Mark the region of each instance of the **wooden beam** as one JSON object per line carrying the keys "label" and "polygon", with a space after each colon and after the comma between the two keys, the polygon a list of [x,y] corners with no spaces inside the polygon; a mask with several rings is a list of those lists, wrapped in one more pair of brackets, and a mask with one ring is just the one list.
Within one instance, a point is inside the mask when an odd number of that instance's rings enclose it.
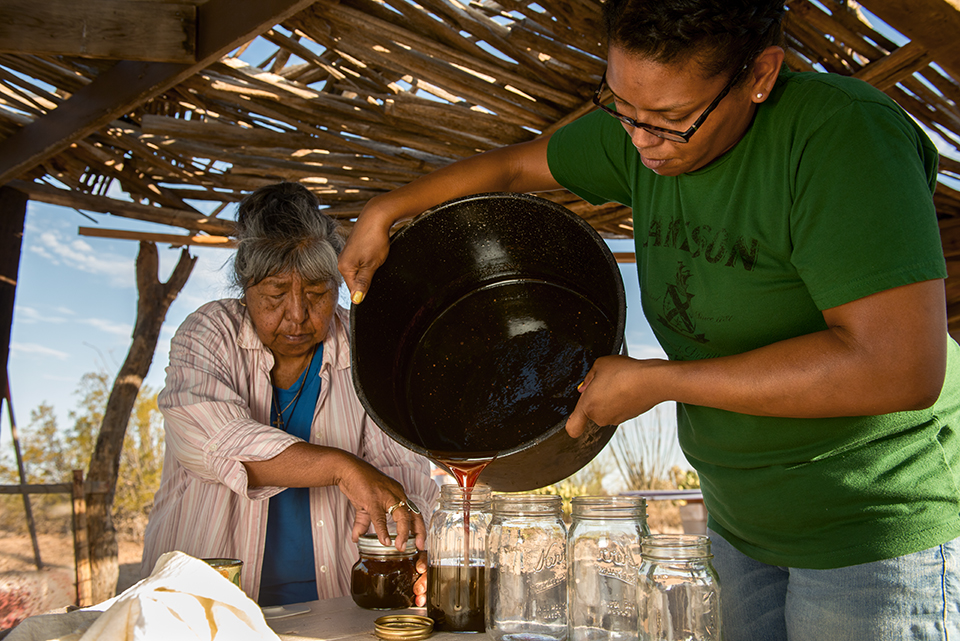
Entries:
{"label": "wooden beam", "polygon": [[115,200],[111,198],[56,188],[49,185],[16,180],[9,185],[27,194],[30,199],[55,205],[108,214],[149,222],[180,227],[193,231],[204,231],[211,234],[228,235],[233,231],[235,225],[232,221],[213,218],[196,212],[165,207],[155,207],[132,202]]}
{"label": "wooden beam", "polygon": [[[0,485],[0,495],[21,494],[25,492],[29,494],[59,494],[63,493],[70,494],[73,488],[73,483],[61,483],[59,484],[36,484],[14,485]],[[96,482],[84,481],[84,492],[88,494],[99,493],[107,493],[109,489],[108,484],[103,482]]]}
{"label": "wooden beam", "polygon": [[124,60],[188,63],[195,63],[197,6],[193,4],[165,2],[132,2],[122,0],[3,0],[3,19],[0,23],[0,52],[9,53],[70,56]]}
{"label": "wooden beam", "polygon": [[614,252],[614,257],[618,263],[636,263],[636,256],[634,252]]}
{"label": "wooden beam", "polygon": [[121,61],[79,90],[57,108],[14,133],[0,143],[0,186],[6,183],[119,117],[128,113],[137,106],[172,87],[256,36],[312,4],[314,0],[209,0],[198,7],[197,26],[197,60],[194,64],[155,62]]}
{"label": "wooden beam", "polygon": [[928,50],[933,60],[942,67],[956,79],[960,77],[960,0],[859,0],[862,6],[912,41],[916,41]]}
{"label": "wooden beam", "polygon": [[164,244],[168,243],[175,248],[185,246],[196,246],[219,247],[230,249],[236,248],[236,241],[228,236],[200,235],[183,235],[139,232],[124,230],[91,228],[87,227],[79,227],[78,232],[80,236],[152,242]]}
{"label": "wooden beam", "polygon": [[913,73],[927,67],[932,60],[928,50],[920,43],[912,40],[888,55],[867,65],[854,74],[853,76],[869,83],[881,91],[885,91]]}

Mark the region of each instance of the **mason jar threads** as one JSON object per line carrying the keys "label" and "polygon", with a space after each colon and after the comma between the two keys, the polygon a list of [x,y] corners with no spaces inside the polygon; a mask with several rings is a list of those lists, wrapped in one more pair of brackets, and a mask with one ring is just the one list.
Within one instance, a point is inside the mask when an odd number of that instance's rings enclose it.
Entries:
{"label": "mason jar threads", "polygon": [[644,537],[642,544],[643,549],[639,575],[638,611],[640,641],[672,641],[676,640],[717,641],[721,640],[720,586],[712,561],[711,545],[708,536],[689,534],[662,534]]}
{"label": "mason jar threads", "polygon": [[486,633],[497,641],[521,639],[525,641],[561,641],[567,637],[567,590],[566,527],[562,518],[562,498],[556,495],[506,494],[493,496],[491,522],[487,537],[487,556]]}
{"label": "mason jar threads", "polygon": [[641,540],[649,532],[646,522],[646,501],[640,497],[582,496],[571,500],[572,520],[568,534],[567,557],[569,566],[568,585],[568,634],[570,641],[635,641],[637,637],[638,573],[641,560]]}
{"label": "mason jar threads", "polygon": [[485,563],[487,530],[490,522],[491,492],[488,486],[465,488],[452,484],[442,485],[438,508],[433,514],[428,534],[427,615],[435,621],[434,629],[438,631],[459,632],[483,632],[485,628]]}
{"label": "mason jar threads", "polygon": [[363,534],[358,541],[359,560],[354,564],[352,571],[351,592],[354,602],[360,607],[373,610],[388,610],[412,607],[415,603],[415,596],[413,588],[417,575],[416,566],[418,551],[413,537],[408,538],[404,550],[400,552],[394,545],[384,546],[378,539],[376,534]]}

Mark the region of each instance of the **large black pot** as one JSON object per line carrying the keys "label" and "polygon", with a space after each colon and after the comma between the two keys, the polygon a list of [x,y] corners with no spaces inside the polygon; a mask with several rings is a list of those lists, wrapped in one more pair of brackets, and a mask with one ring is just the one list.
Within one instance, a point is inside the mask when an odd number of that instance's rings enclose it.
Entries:
{"label": "large black pot", "polygon": [[388,259],[377,271],[364,302],[351,308],[353,382],[363,406],[382,430],[405,447],[438,461],[496,457],[481,475],[481,481],[500,491],[527,491],[560,481],[585,466],[608,442],[617,426],[594,427],[578,439],[569,438],[563,427],[579,396],[576,388],[597,358],[621,351],[626,311],[623,283],[615,259],[602,239],[585,221],[560,205],[531,195],[495,193],[450,200],[420,215],[393,236]]}

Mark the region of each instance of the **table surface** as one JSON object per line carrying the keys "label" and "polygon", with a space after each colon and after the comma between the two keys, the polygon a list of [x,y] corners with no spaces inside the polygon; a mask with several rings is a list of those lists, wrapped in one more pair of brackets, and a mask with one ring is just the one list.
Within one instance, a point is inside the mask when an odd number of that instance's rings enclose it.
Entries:
{"label": "table surface", "polygon": [[[337,598],[311,602],[304,604],[310,608],[309,612],[284,618],[268,619],[267,623],[283,641],[302,641],[306,640],[325,641],[370,641],[374,638],[374,621],[381,616],[396,614],[414,614],[425,615],[425,608],[413,608],[402,610],[378,611],[362,609],[354,603],[350,595]],[[436,632],[430,637],[431,641],[486,641],[491,638],[485,634],[461,634],[446,632]]]}
{"label": "table surface", "polygon": [[621,496],[638,496],[653,500],[684,500],[690,502],[702,502],[703,498],[701,490],[697,489],[685,490],[671,489],[673,490],[641,490],[625,491],[620,493]]}

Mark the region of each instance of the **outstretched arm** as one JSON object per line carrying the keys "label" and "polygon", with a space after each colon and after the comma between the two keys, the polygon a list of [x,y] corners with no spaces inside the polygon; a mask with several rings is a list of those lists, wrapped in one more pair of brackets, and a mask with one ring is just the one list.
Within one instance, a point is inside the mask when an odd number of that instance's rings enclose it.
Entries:
{"label": "outstretched arm", "polygon": [[351,293],[353,303],[359,303],[368,290],[374,273],[385,260],[389,246],[389,231],[396,222],[411,218],[436,205],[458,197],[489,192],[527,192],[551,190],[561,188],[549,171],[546,152],[549,137],[542,137],[533,141],[511,145],[461,160],[422,177],[393,191],[373,198],[364,207],[339,258],[339,268]]}
{"label": "outstretched arm", "polygon": [[646,411],[662,401],[675,401],[753,415],[804,418],[874,415],[927,408],[935,402],[943,385],[946,367],[946,325],[944,283],[938,279],[893,288],[823,311],[826,330],[785,340],[733,356],[691,361],[637,360],[614,356],[599,358],[581,386],[581,397],[565,428],[573,436],[580,435],[590,419],[600,425],[619,424]]}
{"label": "outstretched arm", "polygon": [[[406,498],[405,490],[399,483],[383,474],[367,462],[343,450],[301,442],[292,445],[270,460],[242,462],[247,471],[249,486],[304,487],[336,486],[356,508],[357,518],[352,533],[354,542],[372,523],[381,543],[389,546],[390,538],[387,527],[387,510]],[[409,533],[413,532],[418,547],[423,550],[426,540],[426,530],[422,517],[406,509],[395,509],[391,515],[397,526],[396,546],[401,550],[405,544]]]}

